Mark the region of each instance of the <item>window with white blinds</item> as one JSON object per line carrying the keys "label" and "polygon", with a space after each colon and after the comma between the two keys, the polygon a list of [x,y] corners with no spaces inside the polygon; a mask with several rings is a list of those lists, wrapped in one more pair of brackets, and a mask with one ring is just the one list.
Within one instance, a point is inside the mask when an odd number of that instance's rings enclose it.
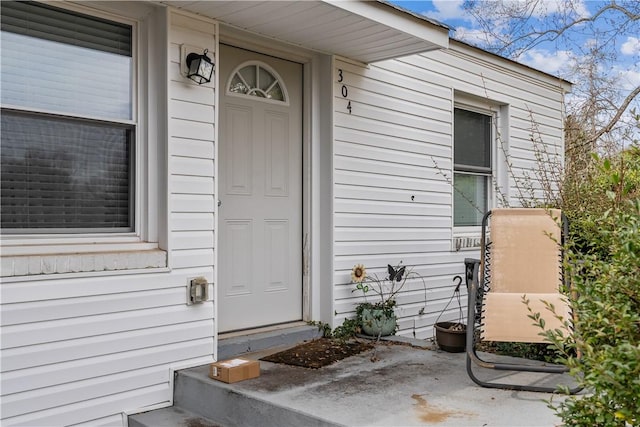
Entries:
{"label": "window with white blinds", "polygon": [[2,105],[1,150],[1,224],[3,233],[44,232],[51,233],[133,231],[133,220],[135,124],[132,97],[133,87],[132,26],[33,2],[10,2],[2,3],[1,19],[2,66],[0,96]]}
{"label": "window with white blinds", "polygon": [[492,174],[492,163],[491,154],[492,150],[491,137],[492,133],[491,128],[492,116],[457,108],[454,111],[454,226],[462,227],[467,226],[479,226],[489,207],[489,187]]}

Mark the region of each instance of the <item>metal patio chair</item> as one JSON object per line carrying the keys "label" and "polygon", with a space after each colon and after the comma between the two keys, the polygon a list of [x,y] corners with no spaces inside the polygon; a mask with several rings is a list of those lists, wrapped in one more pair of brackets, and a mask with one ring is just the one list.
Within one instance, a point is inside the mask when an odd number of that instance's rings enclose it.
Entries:
{"label": "metal patio chair", "polygon": [[[554,304],[556,314],[570,320],[572,315],[565,296],[560,291],[568,289],[569,284],[563,273],[564,239],[568,232],[567,218],[558,210],[523,208],[489,210],[482,220],[481,260],[465,259],[468,290],[467,371],[473,381],[484,387],[531,391],[552,392],[559,391],[556,386],[528,384],[515,384],[482,380],[472,371],[472,362],[482,368],[516,372],[520,371],[559,374],[568,373],[568,368],[562,365],[535,363],[526,360],[507,363],[484,360],[477,354],[477,344],[481,341],[541,343],[545,342],[541,329],[535,325],[523,300],[525,294],[533,313],[540,313],[548,329],[562,328],[562,322],[546,309],[543,301]],[[577,393],[582,388],[570,388],[571,393]]]}

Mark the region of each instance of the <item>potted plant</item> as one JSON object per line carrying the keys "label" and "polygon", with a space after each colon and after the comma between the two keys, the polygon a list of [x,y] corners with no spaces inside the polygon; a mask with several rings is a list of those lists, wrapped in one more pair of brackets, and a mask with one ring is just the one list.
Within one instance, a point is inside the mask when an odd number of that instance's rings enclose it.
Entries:
{"label": "potted plant", "polygon": [[[453,281],[458,281],[453,294],[449,301],[436,320],[434,327],[436,340],[438,347],[447,352],[462,352],[465,350],[466,338],[466,325],[464,322],[464,318],[462,306],[460,298],[460,288],[462,281],[462,276],[454,276]],[[458,306],[458,316],[457,320],[451,321],[444,321],[440,322],[439,319],[449,306],[455,296]]]}
{"label": "potted plant", "polygon": [[[381,337],[395,334],[397,327],[397,321],[394,308],[396,307],[396,297],[410,277],[422,277],[409,269],[400,262],[398,266],[387,265],[388,274],[385,278],[381,279],[375,274],[368,275],[365,266],[357,263],[353,268],[351,274],[352,283],[356,283],[356,287],[352,292],[361,291],[366,301],[359,303],[356,307],[357,322],[362,332],[367,335]],[[371,293],[377,295],[373,301],[368,301],[367,296]]]}

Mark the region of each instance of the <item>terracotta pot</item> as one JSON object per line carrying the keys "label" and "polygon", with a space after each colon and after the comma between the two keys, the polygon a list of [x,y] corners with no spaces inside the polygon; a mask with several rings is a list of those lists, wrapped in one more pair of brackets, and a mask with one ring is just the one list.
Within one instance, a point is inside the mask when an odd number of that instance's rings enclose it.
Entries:
{"label": "terracotta pot", "polygon": [[395,333],[396,327],[396,317],[394,313],[387,317],[382,309],[370,308],[363,308],[361,316],[362,320],[362,329],[364,333],[370,336],[387,336]]}
{"label": "terracotta pot", "polygon": [[466,347],[466,326],[461,330],[452,330],[451,327],[457,324],[453,322],[439,322],[434,325],[436,332],[436,340],[438,345],[442,350],[455,353],[458,352],[464,352]]}

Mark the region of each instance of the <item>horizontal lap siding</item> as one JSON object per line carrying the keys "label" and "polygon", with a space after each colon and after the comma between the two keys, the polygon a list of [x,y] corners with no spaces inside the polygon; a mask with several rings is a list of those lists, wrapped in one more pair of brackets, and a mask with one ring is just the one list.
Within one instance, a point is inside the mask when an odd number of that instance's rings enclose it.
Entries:
{"label": "horizontal lap siding", "polygon": [[71,425],[70,427],[117,427],[123,424],[123,414],[117,414],[111,416],[103,417],[96,419],[92,419],[86,422],[83,422],[76,424]]}
{"label": "horizontal lap siding", "polygon": [[215,127],[214,88],[191,84],[179,75],[179,45],[184,43],[209,49],[211,55],[215,54],[215,25],[171,14],[172,22],[168,51],[169,121],[168,125],[170,233],[169,272],[131,271],[125,274],[76,277],[72,275],[40,277],[33,280],[14,282],[4,280],[1,286],[1,324],[2,376],[0,381],[2,425],[124,425],[123,411],[133,412],[152,405],[170,405],[172,395],[170,369],[207,363],[212,360],[214,328],[213,303],[186,306],[186,285],[188,278],[203,275],[213,282],[215,183]]}
{"label": "horizontal lap siding", "polygon": [[[29,413],[21,416],[8,419],[8,423],[2,425],[25,426],[23,427],[44,426],[71,425],[98,418],[106,418],[115,419],[114,415],[121,413],[124,408],[142,408],[150,401],[158,401],[166,399],[166,383],[146,386],[114,394],[104,395],[91,399],[79,401],[72,404],[36,412]],[[117,425],[124,425],[125,419],[122,423]],[[86,425],[93,425],[90,421]]]}
{"label": "horizontal lap siding", "polygon": [[180,44],[186,44],[198,52],[209,48],[209,56],[215,58],[215,40],[212,33],[208,34],[191,25],[194,21],[175,14],[169,44],[169,59],[170,63],[169,80],[169,150],[170,156],[169,169],[171,188],[170,203],[171,211],[172,249],[172,259],[175,268],[197,268],[212,282],[215,239],[214,230],[215,198],[215,104],[216,94],[212,84],[198,85],[184,78],[180,73]]}
{"label": "horizontal lap siding", "polygon": [[[354,305],[361,300],[349,282],[350,268],[357,263],[364,263],[369,272],[383,277],[387,263],[396,264],[401,261],[425,277],[425,287],[420,280],[408,282],[398,300],[401,306],[398,310],[399,316],[415,316],[424,305],[425,291],[432,298],[442,277],[459,269],[449,256],[441,256],[451,247],[451,189],[445,178],[435,167],[435,163],[446,169],[451,169],[451,89],[374,63],[366,69],[337,60],[336,69],[342,69],[344,82],[335,81],[334,142],[334,307],[337,325],[353,314]],[[352,107],[351,113],[345,108],[349,100]],[[348,96],[343,98],[343,84]],[[402,333],[411,333],[405,328]]]}
{"label": "horizontal lap siding", "polygon": [[[426,281],[410,280],[397,298],[400,334],[425,338],[433,336],[433,325],[444,310],[441,320],[457,319],[459,313],[455,302],[446,307],[454,288],[453,276],[463,274],[464,258],[478,256],[477,251],[452,252],[452,128],[453,102],[458,94],[465,93],[481,100],[489,98],[494,105],[508,105],[508,129],[504,142],[516,176],[528,173],[537,165],[531,138],[543,141],[539,148],[558,158],[562,157],[562,95],[559,81],[460,44],[452,42],[450,51],[435,51],[372,64],[364,68],[336,59],[334,85],[334,304],[336,325],[352,315],[356,304],[363,299],[350,282],[350,271],[354,264],[363,263],[371,273],[384,277],[387,263],[411,265]],[[516,194],[515,182],[509,177],[509,194]],[[351,112],[346,108],[351,101]]]}
{"label": "horizontal lap siding", "polygon": [[[442,51],[432,52],[407,58],[407,62],[426,68],[424,58],[428,58],[439,71],[434,72],[435,80],[446,84],[451,84],[457,90],[509,105],[509,135],[503,140],[512,165],[512,176],[507,177],[510,186],[507,197],[512,205],[520,205],[518,186],[522,189],[530,187],[536,189],[534,197],[543,199],[535,171],[542,168],[550,171],[562,165],[564,155],[563,138],[563,93],[561,89],[561,81],[489,55],[459,43],[453,43],[449,52]],[[533,180],[521,179],[528,174]],[[523,191],[529,197],[531,191]],[[517,182],[514,176],[519,178]]]}
{"label": "horizontal lap siding", "polygon": [[[173,273],[179,273],[182,279],[180,288],[184,293],[182,297],[176,296],[182,310],[199,318],[187,322],[177,318],[149,332],[155,336],[168,335],[174,343],[191,344],[191,349],[181,357],[176,353],[175,362],[184,366],[202,363],[214,357],[214,304],[211,297],[206,303],[186,306],[186,285],[189,279],[196,276],[205,276],[210,283],[214,282],[215,224],[215,194],[216,124],[216,101],[215,74],[210,84],[198,85],[184,77],[180,72],[181,67],[180,46],[185,45],[199,53],[207,49],[209,57],[215,61],[217,29],[214,24],[172,13],[169,37],[169,98],[168,102],[169,122],[169,169],[171,252],[170,258]],[[213,296],[213,287],[209,285],[209,293]],[[173,390],[168,390],[170,397]]]}

